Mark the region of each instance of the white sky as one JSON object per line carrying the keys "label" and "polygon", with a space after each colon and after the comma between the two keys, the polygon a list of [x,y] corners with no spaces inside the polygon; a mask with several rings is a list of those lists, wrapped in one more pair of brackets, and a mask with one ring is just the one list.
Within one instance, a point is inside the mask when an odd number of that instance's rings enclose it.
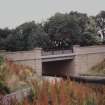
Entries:
{"label": "white sky", "polygon": [[18,25],[22,24],[23,22],[30,21],[34,20],[38,22],[44,21],[49,17],[53,15],[57,12],[65,13],[66,12],[70,12],[71,10],[86,13],[90,15],[96,15],[101,10],[105,10],[105,0],[0,0],[0,28],[9,27],[16,27]]}

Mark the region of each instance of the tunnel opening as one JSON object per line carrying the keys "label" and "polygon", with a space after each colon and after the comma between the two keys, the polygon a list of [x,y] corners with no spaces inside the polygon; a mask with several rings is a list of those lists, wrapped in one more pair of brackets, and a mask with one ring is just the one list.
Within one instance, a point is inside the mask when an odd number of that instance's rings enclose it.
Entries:
{"label": "tunnel opening", "polygon": [[61,61],[57,61],[43,62],[42,65],[42,75],[45,76],[53,76],[56,77],[54,76],[59,77],[70,76],[73,72],[73,60],[63,60]]}

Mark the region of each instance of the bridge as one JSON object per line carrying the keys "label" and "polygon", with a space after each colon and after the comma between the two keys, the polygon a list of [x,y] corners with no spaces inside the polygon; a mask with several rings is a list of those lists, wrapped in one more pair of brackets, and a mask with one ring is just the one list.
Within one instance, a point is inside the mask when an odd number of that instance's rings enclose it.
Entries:
{"label": "bridge", "polygon": [[52,51],[42,51],[42,56],[41,59],[42,57],[42,62],[58,61],[63,60],[73,59],[75,55],[73,52],[73,50],[69,49],[71,50],[60,50],[56,51],[58,50]]}
{"label": "bridge", "polygon": [[32,67],[33,69],[38,75],[43,76],[41,75],[52,76],[71,76],[69,75],[75,76],[79,76],[79,75],[87,73],[91,68],[99,63],[103,60],[105,59],[105,46],[103,45],[93,46],[81,47],[77,45],[76,45],[71,49],[66,50],[52,51],[44,51],[40,48],[36,48],[30,51],[22,51],[12,52],[0,51],[0,55],[4,56],[4,57],[12,60],[13,62],[26,65]]}
{"label": "bridge", "polygon": [[54,51],[42,51],[42,58],[41,56],[42,62],[42,75],[51,76],[64,76],[70,74],[69,71],[70,73],[70,65],[75,56],[75,54],[74,54],[72,49],[67,49],[69,50],[60,50],[56,51],[58,50]]}

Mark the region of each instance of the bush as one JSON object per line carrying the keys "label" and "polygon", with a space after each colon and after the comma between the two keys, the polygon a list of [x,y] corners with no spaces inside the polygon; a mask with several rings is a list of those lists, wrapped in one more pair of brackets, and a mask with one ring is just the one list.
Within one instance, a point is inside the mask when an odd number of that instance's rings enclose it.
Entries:
{"label": "bush", "polygon": [[82,46],[86,46],[95,45],[99,43],[97,38],[96,35],[90,32],[84,32],[81,36],[80,45]]}
{"label": "bush", "polygon": [[2,62],[0,66],[0,82],[4,83],[1,85],[8,87],[9,88],[11,92],[16,91],[19,89],[21,89],[25,88],[29,86],[28,79],[33,76],[33,73],[32,68],[22,65],[16,64],[11,61],[7,59],[3,60],[5,59],[1,59],[1,63]]}
{"label": "bush", "polygon": [[0,57],[0,65],[2,65],[4,61],[4,59],[1,55]]}
{"label": "bush", "polygon": [[10,92],[9,88],[7,87],[3,81],[0,81],[0,92],[2,95],[7,94],[11,93]]}

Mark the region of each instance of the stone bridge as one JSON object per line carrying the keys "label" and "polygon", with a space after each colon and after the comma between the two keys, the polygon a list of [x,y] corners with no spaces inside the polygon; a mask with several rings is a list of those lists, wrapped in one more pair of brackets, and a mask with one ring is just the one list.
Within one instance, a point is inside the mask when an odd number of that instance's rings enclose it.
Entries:
{"label": "stone bridge", "polygon": [[77,45],[74,45],[71,51],[71,49],[66,50],[52,51],[44,51],[40,48],[35,48],[34,50],[30,51],[23,51],[11,52],[1,51],[0,54],[6,58],[10,59],[16,63],[18,63],[26,65],[32,67],[35,72],[39,75],[42,76],[42,75],[51,76],[71,76],[69,75],[75,76],[79,76],[80,74],[84,74],[88,72],[91,68],[99,63],[103,60],[105,59],[105,46],[103,45],[95,46],[81,47]]}

